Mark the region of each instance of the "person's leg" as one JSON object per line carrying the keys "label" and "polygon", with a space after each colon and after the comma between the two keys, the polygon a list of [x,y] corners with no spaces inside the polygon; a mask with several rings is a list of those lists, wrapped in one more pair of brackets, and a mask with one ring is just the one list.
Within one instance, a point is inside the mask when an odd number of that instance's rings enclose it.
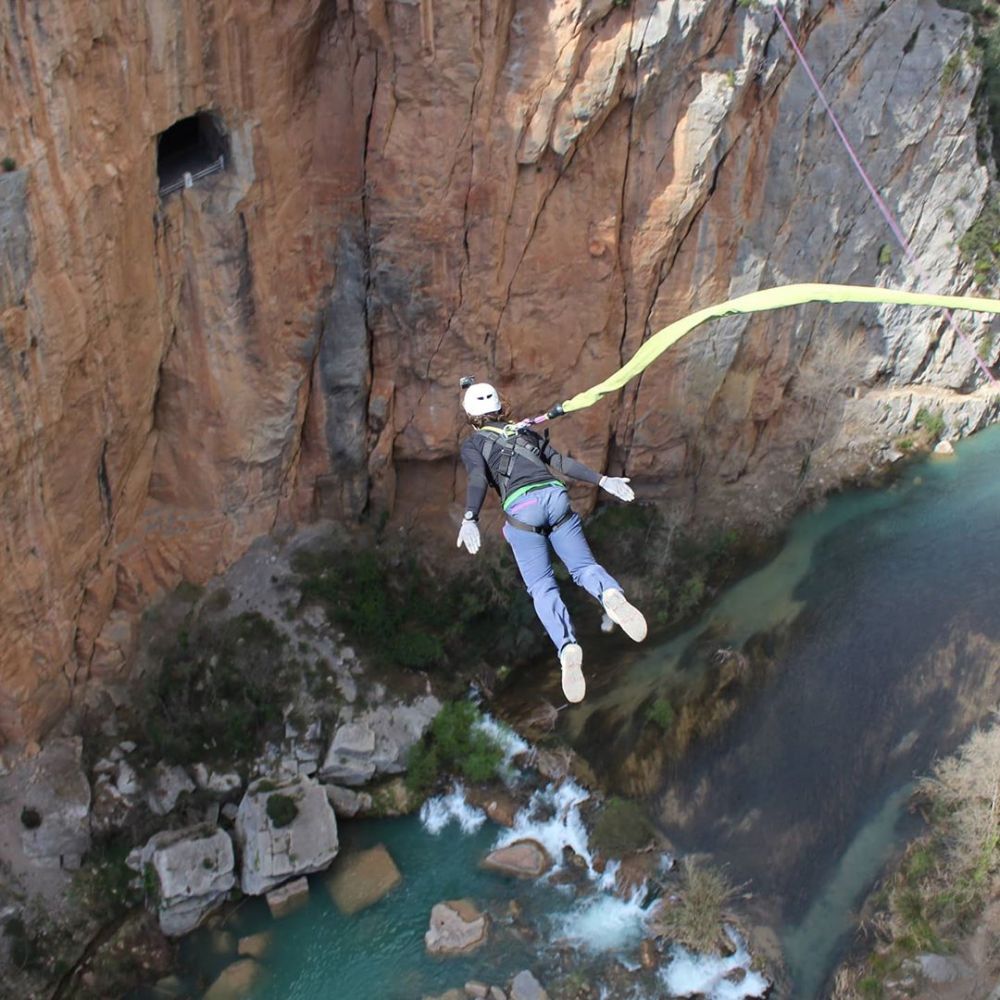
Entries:
{"label": "person's leg", "polygon": [[[594,558],[584,535],[581,519],[574,513],[550,535],[550,540],[555,551],[565,564],[575,582],[600,601],[608,617],[622,628],[633,641],[642,641],[647,635],[647,624],[641,612],[627,601],[620,585]],[[561,490],[561,496],[551,496],[548,515],[552,524],[569,510],[568,496]]]}
{"label": "person's leg", "polygon": [[[556,553],[565,565],[575,583],[584,589],[600,602],[606,589],[621,589],[620,585],[595,559],[585,538],[581,518],[573,512],[570,517],[551,533],[550,540]],[[549,523],[553,523],[570,511],[568,494],[563,490],[554,489],[546,492]]]}
{"label": "person's leg", "polygon": [[[518,529],[505,523],[503,534],[513,552],[519,571],[533,603],[538,617],[558,652],[568,643],[575,643],[575,636],[569,615],[558,589],[550,557],[548,540],[543,535]],[[545,524],[545,508],[537,499],[531,495],[514,506],[509,513],[518,520],[536,526]]]}

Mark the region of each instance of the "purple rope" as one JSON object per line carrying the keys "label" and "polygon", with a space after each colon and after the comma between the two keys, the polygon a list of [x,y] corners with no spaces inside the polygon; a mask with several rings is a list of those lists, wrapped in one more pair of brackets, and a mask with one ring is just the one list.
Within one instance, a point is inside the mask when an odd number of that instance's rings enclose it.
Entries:
{"label": "purple rope", "polygon": [[[773,8],[776,16],[826,112],[852,161],[874,201],[909,260],[915,267],[925,282],[929,279],[928,273],[916,257],[899,225],[871,180],[828,101],[818,80],[790,28],[781,10],[779,1]],[[945,316],[953,331],[968,347],[973,354],[980,369],[994,385],[998,381],[976,349],[970,338],[959,327],[952,312],[946,309]]]}

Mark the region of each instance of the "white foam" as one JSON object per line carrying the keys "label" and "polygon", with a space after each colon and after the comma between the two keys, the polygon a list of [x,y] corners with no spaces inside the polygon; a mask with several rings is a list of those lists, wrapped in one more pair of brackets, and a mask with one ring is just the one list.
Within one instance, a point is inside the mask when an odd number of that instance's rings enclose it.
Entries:
{"label": "white foam", "polygon": [[470,834],[478,830],[486,819],[485,812],[468,804],[465,799],[465,791],[461,784],[455,783],[448,794],[428,799],[421,807],[419,816],[424,828],[433,835],[438,835],[450,822],[457,822],[463,833]]}
{"label": "white foam", "polygon": [[483,714],[475,724],[475,728],[483,732],[493,740],[501,749],[504,755],[501,771],[501,775],[508,781],[519,776],[515,771],[511,770],[513,757],[530,751],[530,745],[512,729],[487,714]]}
{"label": "white foam", "polygon": [[640,905],[645,891],[641,889],[628,899],[602,893],[580,900],[569,912],[553,917],[553,928],[556,935],[583,950],[590,953],[617,952],[626,950],[638,944],[643,935],[645,914]]}
{"label": "white foam", "polygon": [[[770,985],[769,981],[759,973],[750,969],[752,960],[741,937],[728,925],[725,929],[736,950],[733,955],[725,957],[696,954],[679,945],[672,946],[672,962],[660,972],[660,977],[670,996],[687,997],[702,995],[711,1000],[742,1000],[763,997]],[[725,978],[738,969],[746,970],[741,982],[735,983]]]}
{"label": "white foam", "polygon": [[558,868],[561,864],[563,849],[567,846],[585,859],[591,877],[595,877],[587,833],[579,808],[590,796],[582,787],[571,781],[566,781],[557,787],[550,785],[534,793],[525,808],[517,814],[513,828],[502,831],[495,846],[502,847],[516,841],[528,838],[536,840],[544,846]]}

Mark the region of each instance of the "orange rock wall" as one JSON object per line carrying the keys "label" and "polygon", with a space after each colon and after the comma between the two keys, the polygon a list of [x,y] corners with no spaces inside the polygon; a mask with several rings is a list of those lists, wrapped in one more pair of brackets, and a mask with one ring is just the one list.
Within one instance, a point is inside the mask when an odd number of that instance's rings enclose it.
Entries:
{"label": "orange rock wall", "polygon": [[[176,3],[11,0],[0,12],[2,48],[0,155],[14,157],[18,171],[0,176],[0,540],[0,732],[16,739],[44,731],[87,677],[113,676],[128,660],[135,616],[162,589],[211,577],[272,527],[318,515],[353,518],[369,507],[444,523],[462,495],[455,471],[457,377],[468,372],[496,378],[522,412],[538,411],[603,377],[659,326],[717,298],[782,280],[908,281],[906,271],[879,263],[878,243],[887,239],[766,16],[724,0],[478,0],[180,0]],[[726,324],[679,350],[624,394],[553,428],[587,462],[632,473],[643,493],[675,500],[686,518],[704,508],[757,518],[795,498],[808,455],[844,428],[824,423],[843,377],[823,354],[811,393],[795,390],[830,314]],[[953,243],[980,211],[986,185],[968,118],[977,72],[965,64],[947,88],[938,83],[944,63],[969,31],[964,19],[923,1],[816,3],[792,10],[844,108],[865,107],[860,123],[879,183],[888,184],[943,288],[962,280]],[[870,310],[836,318],[837,329],[865,332],[867,384],[967,386],[972,370],[937,327]],[[157,194],[156,135],[200,109],[224,121],[232,152],[225,172],[162,200]],[[947,221],[924,208],[963,190]],[[819,469],[838,475],[833,451]]]}

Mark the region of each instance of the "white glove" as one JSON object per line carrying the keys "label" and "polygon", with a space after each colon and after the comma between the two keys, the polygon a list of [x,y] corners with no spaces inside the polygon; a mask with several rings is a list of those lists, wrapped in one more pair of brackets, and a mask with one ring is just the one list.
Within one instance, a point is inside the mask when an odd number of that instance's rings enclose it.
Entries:
{"label": "white glove", "polygon": [[629,484],[629,478],[612,477],[602,476],[599,483],[600,487],[612,495],[621,500],[628,502],[632,501],[635,495]]}
{"label": "white glove", "polygon": [[457,543],[457,547],[464,545],[469,553],[474,555],[478,552],[481,542],[479,529],[477,523],[471,520],[463,520],[458,537]]}

